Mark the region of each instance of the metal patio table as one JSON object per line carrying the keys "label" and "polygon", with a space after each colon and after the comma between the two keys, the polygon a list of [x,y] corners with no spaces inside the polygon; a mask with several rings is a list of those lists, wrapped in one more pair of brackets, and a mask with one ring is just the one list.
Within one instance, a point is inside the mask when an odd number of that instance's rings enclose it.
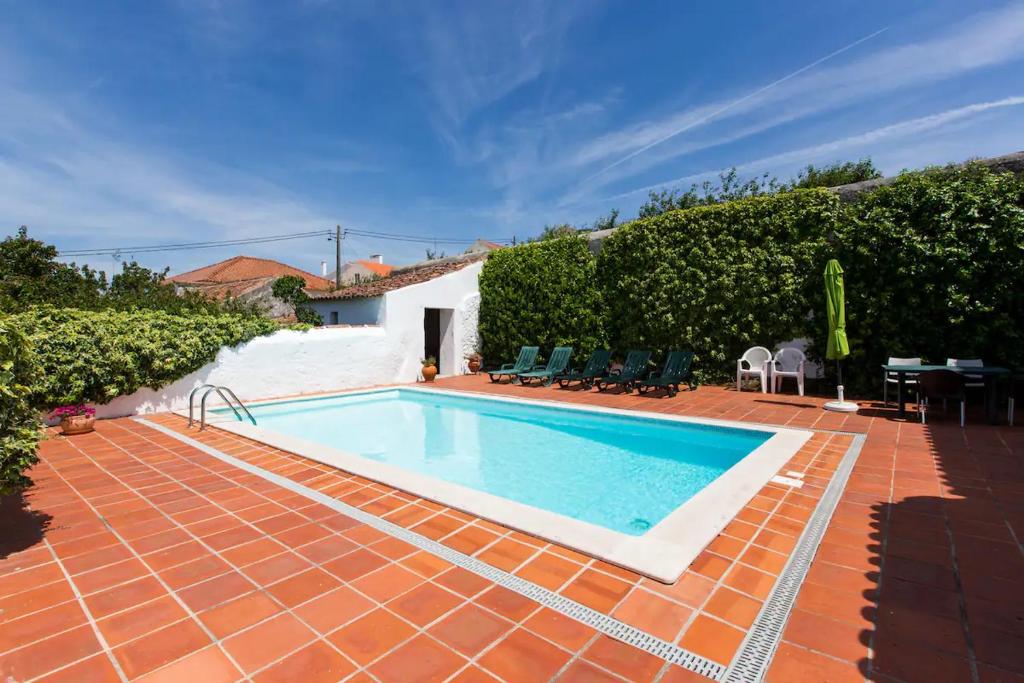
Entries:
{"label": "metal patio table", "polygon": [[882,365],[883,369],[888,373],[893,373],[897,375],[897,398],[898,412],[897,417],[906,418],[906,376],[937,370],[948,370],[963,375],[980,377],[984,380],[986,399],[985,404],[987,422],[995,425],[998,421],[998,381],[1000,377],[1008,377],[1013,373],[1007,368],[995,366],[963,367],[940,365]]}

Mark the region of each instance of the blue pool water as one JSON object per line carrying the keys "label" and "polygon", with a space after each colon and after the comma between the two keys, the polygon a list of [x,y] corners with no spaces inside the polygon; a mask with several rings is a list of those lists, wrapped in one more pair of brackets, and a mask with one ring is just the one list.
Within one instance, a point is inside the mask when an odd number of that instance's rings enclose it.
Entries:
{"label": "blue pool water", "polygon": [[770,437],[770,432],[665,421],[398,389],[390,391],[271,404],[251,408],[260,428],[294,436],[632,535],[641,535]]}

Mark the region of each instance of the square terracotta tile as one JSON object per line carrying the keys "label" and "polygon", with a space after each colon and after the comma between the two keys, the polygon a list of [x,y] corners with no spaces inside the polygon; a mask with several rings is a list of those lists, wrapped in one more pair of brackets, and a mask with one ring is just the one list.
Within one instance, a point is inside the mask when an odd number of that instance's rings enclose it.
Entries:
{"label": "square terracotta tile", "polygon": [[29,680],[80,659],[101,651],[101,647],[90,626],[81,626],[4,654],[0,661],[0,672],[14,680]]}
{"label": "square terracotta tile", "polygon": [[518,623],[538,609],[538,604],[528,598],[503,587],[495,585],[475,598],[474,602],[493,611],[506,618]]}
{"label": "square terracotta tile", "polygon": [[423,683],[444,681],[469,662],[446,646],[426,636],[420,635],[401,646],[371,666],[370,672],[384,683],[391,681],[398,683]]}
{"label": "square terracotta tile", "polygon": [[185,619],[113,649],[114,654],[128,678],[135,678],[201,649],[210,644],[211,640],[192,619]]}
{"label": "square terracotta tile", "polygon": [[491,581],[460,567],[454,567],[435,577],[434,582],[466,597],[471,598],[492,585]]}
{"label": "square terracotta tile", "polygon": [[199,612],[252,591],[255,587],[247,578],[233,571],[178,591],[179,598],[194,612]]}
{"label": "square terracotta tile", "polygon": [[613,616],[624,622],[669,642],[673,642],[693,613],[692,609],[664,598],[656,594],[638,588],[633,590],[614,612]]}
{"label": "square terracotta tile", "polygon": [[762,603],[759,601],[726,587],[719,587],[703,608],[704,611],[743,629],[748,629],[761,609]]}
{"label": "square terracotta tile", "polygon": [[247,630],[237,634],[223,641],[223,646],[247,674],[257,670],[314,640],[315,634],[294,617],[286,613],[282,613]]}
{"label": "square terracotta tile", "polygon": [[744,631],[701,614],[696,617],[679,642],[680,646],[713,661],[726,666],[730,663],[744,636]]}
{"label": "square terracotta tile", "polygon": [[506,638],[484,654],[478,661],[479,665],[503,680],[527,683],[534,681],[539,683],[550,681],[571,657],[569,653],[521,629],[517,629]]}
{"label": "square terracotta tile", "polygon": [[541,636],[570,651],[578,651],[596,635],[596,631],[578,621],[546,607],[544,606],[523,623],[523,627],[536,634]]}
{"label": "square terracotta tile", "polygon": [[297,616],[322,634],[328,633],[375,608],[376,604],[346,586],[341,586],[335,590],[320,596],[296,608],[294,612]]}
{"label": "square terracotta tile", "polygon": [[421,584],[387,603],[387,607],[409,621],[421,627],[426,626],[465,601],[465,598],[429,582]]}
{"label": "square terracotta tile", "polygon": [[396,563],[392,563],[372,573],[350,582],[352,587],[380,603],[386,602],[410,590],[423,582],[423,578]]}
{"label": "square terracotta tile", "polygon": [[631,588],[631,584],[596,571],[588,569],[572,580],[560,593],[564,596],[607,614],[622,600]]}
{"label": "square terracotta tile", "polygon": [[554,591],[559,590],[570,579],[580,573],[582,569],[581,565],[548,552],[544,552],[522,566],[516,573],[520,577]]}
{"label": "square terracotta tile", "polygon": [[282,608],[261,591],[254,591],[202,612],[197,615],[201,622],[218,638],[225,638],[241,630],[249,627],[282,611]]}
{"label": "square terracotta tile", "polygon": [[416,633],[414,628],[386,610],[377,609],[334,632],[328,636],[328,640],[343,653],[361,665],[366,665],[410,638]]}
{"label": "square terracotta tile", "polygon": [[129,640],[139,637],[183,619],[188,616],[185,610],[171,596],[167,595],[157,599],[97,621],[97,626],[110,647],[114,647]]}
{"label": "square terracotta tile", "polygon": [[472,604],[466,604],[430,628],[429,632],[434,637],[468,657],[475,657],[481,650],[515,627],[512,623]]}
{"label": "square terracotta tile", "polygon": [[344,581],[353,581],[372,572],[389,563],[387,559],[366,549],[359,549],[336,559],[322,564],[322,568]]}
{"label": "square terracotta tile", "polygon": [[617,640],[601,635],[584,653],[585,659],[632,681],[651,681],[664,666],[664,660]]}
{"label": "square terracotta tile", "polygon": [[313,598],[328,592],[341,585],[339,580],[321,569],[313,568],[285,579],[266,588],[267,592],[287,607],[291,608],[301,604]]}
{"label": "square terracotta tile", "polygon": [[334,682],[344,678],[355,670],[354,664],[325,642],[319,640],[293,653],[254,676],[253,680],[257,683],[290,683],[294,681],[303,681],[303,683]]}

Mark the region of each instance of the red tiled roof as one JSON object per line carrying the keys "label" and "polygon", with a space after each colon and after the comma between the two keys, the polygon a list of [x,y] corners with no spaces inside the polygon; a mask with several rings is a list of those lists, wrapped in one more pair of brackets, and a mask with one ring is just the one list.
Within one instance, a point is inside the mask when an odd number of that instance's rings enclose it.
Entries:
{"label": "red tiled roof", "polygon": [[311,292],[311,298],[319,300],[338,300],[376,297],[391,291],[426,282],[461,269],[467,265],[487,257],[486,253],[440,259],[393,270],[390,276],[332,291]]}
{"label": "red tiled roof", "polygon": [[365,267],[381,277],[387,277],[396,267],[388,264],[379,263],[375,261],[359,259],[354,262],[357,263]]}
{"label": "red tiled roof", "polygon": [[259,279],[274,278],[290,275],[301,277],[305,280],[308,289],[317,290],[325,290],[333,288],[333,282],[305,271],[274,260],[245,256],[237,256],[227,260],[167,278],[172,282],[185,285],[218,284],[236,283]]}

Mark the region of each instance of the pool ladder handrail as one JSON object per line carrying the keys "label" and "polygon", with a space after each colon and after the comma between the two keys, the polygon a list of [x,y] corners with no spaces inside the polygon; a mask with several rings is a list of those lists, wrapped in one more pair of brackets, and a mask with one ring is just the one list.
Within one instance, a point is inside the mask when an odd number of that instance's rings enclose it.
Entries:
{"label": "pool ladder handrail", "polygon": [[194,388],[189,394],[189,417],[188,426],[191,427],[194,423],[194,396],[201,390],[206,389],[200,399],[200,432],[206,429],[206,402],[210,393],[217,392],[226,405],[230,407],[239,421],[243,420],[241,410],[254,426],[258,423],[244,404],[230,388],[207,383]]}

